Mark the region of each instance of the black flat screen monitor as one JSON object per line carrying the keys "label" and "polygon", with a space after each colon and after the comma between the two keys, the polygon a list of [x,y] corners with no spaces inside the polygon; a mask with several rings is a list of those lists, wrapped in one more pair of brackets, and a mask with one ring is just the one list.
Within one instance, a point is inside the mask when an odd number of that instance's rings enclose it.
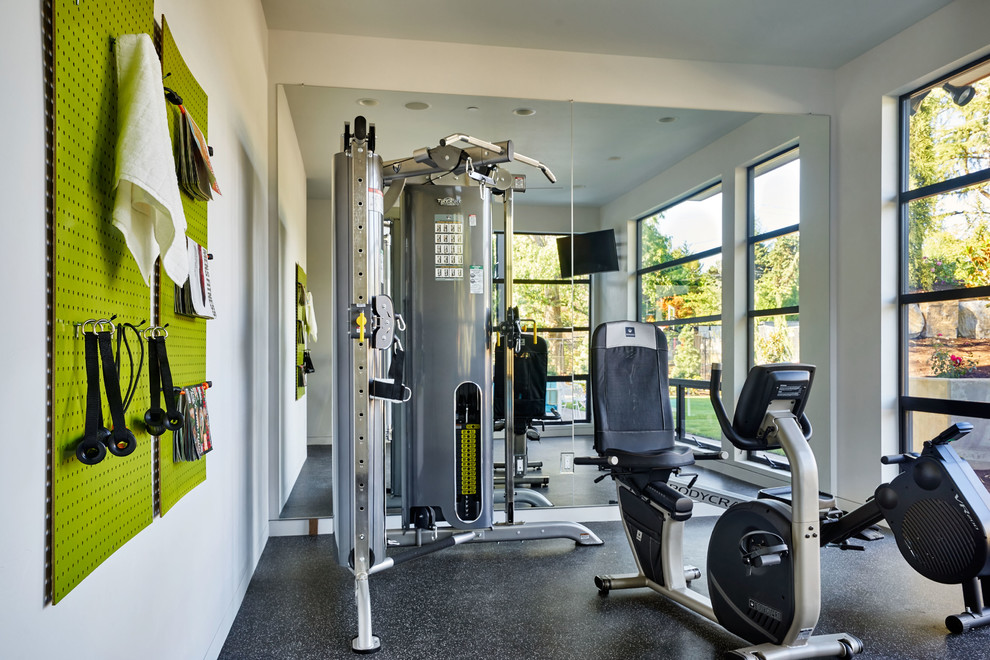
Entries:
{"label": "black flat screen monitor", "polygon": [[[561,237],[557,239],[557,246],[561,271],[561,277],[574,277],[593,273],[619,270],[614,230],[605,230]],[[573,270],[572,267],[572,253],[573,255]]]}

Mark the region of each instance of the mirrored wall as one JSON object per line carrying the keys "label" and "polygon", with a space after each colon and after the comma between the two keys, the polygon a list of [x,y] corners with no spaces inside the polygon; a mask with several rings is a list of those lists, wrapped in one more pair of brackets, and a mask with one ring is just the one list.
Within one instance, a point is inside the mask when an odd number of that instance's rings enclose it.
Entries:
{"label": "mirrored wall", "polygon": [[[741,159],[733,135],[758,118],[752,113],[694,110],[302,86],[284,86],[285,112],[289,113],[306,179],[308,285],[318,309],[332,310],[332,280],[318,274],[333,272],[331,156],[340,150],[344,124],[360,114],[376,127],[376,152],[386,161],[408,157],[423,148],[435,148],[444,137],[462,133],[493,142],[511,139],[514,151],[544,163],[557,178],[553,184],[538,170],[517,161],[503,166],[515,175],[526,175],[526,192],[514,196],[513,297],[522,317],[547,343],[547,387],[543,417],[534,419],[526,446],[529,466],[518,488],[534,492],[516,507],[609,505],[615,498],[614,485],[592,467],[571,465],[572,457],[593,455],[588,383],[590,334],[601,321],[636,318],[641,302],[636,223],[681,195],[722,182],[724,165],[701,166],[689,164],[702,151],[710,155],[725,143],[727,162]],[[283,440],[280,451],[291,444],[307,458],[289,488],[285,469],[279,472],[281,518],[324,517],[330,504],[330,445],[333,441],[333,319],[324,314],[320,340],[310,346],[316,371],[307,377],[306,432]],[[618,271],[562,278],[557,239],[605,229],[615,230]],[[493,208],[493,299],[497,305],[504,290],[505,240],[501,204],[497,197]],[[386,442],[391,456],[402,446],[401,415],[395,406]],[[385,472],[396,505],[402,471],[390,463]],[[496,431],[495,461],[502,464],[505,446],[501,431]],[[393,208],[385,217],[397,219],[401,209]],[[759,121],[769,125],[777,118],[760,115]],[[752,153],[753,162],[766,154]],[[497,485],[505,474],[496,472]]]}

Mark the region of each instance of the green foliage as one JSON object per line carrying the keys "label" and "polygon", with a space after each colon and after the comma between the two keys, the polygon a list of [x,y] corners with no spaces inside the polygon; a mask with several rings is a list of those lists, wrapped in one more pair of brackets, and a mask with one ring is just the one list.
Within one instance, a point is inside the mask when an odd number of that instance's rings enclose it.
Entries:
{"label": "green foliage", "polygon": [[755,309],[771,309],[798,305],[799,297],[799,233],[792,233],[770,240],[754,244],[754,287]]}
{"label": "green foliage", "polygon": [[[514,234],[513,239],[513,280],[560,280],[557,284],[513,284],[513,304],[519,307],[521,318],[535,319],[538,329],[584,327],[589,327],[589,286],[585,284],[571,284],[570,279],[560,279],[559,259],[556,246],[556,236],[536,234]],[[589,336],[587,332],[573,333],[563,333],[547,337],[550,344],[550,353],[548,357],[548,375],[588,373]]]}
{"label": "green foliage", "polygon": [[984,286],[990,286],[990,233],[986,224],[982,224],[974,230],[973,240],[965,245],[966,260],[962,264],[962,270],[965,286],[969,287]]}
{"label": "green foliage", "polygon": [[929,365],[934,376],[938,378],[962,378],[968,376],[977,366],[976,362],[971,357],[971,353],[966,357],[952,353],[938,336],[933,343],[933,351],[929,359]]}
{"label": "green foliage", "polygon": [[[950,194],[924,198],[910,202],[907,255],[909,288],[913,291],[937,290],[962,286],[981,286],[990,282],[990,244],[987,239],[986,228],[990,215],[990,190],[985,184]],[[909,124],[909,177],[912,189],[921,187],[990,167],[990,80],[975,82],[976,95],[967,105],[958,107],[942,88],[932,89],[915,108]]]}
{"label": "green foliage", "polygon": [[773,327],[767,332],[762,332],[758,324],[755,339],[755,359],[757,364],[766,364],[788,362],[793,359],[793,345],[788,325],[783,317],[775,317]]}
{"label": "green foliage", "polygon": [[690,326],[684,326],[678,334],[674,352],[673,367],[670,373],[670,378],[687,379],[701,379],[701,353],[695,345],[695,329]]}

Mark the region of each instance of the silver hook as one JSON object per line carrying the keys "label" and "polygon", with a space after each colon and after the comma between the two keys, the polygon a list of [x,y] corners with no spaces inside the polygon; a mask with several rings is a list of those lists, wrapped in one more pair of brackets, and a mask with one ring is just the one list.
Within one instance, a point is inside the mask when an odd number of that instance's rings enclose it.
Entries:
{"label": "silver hook", "polygon": [[[91,324],[96,324],[98,320],[94,319],[89,319],[81,323],[74,324],[75,330],[75,336],[77,339],[81,337],[81,334],[86,332],[86,326]],[[94,326],[94,333],[95,331],[95,325]]]}
{"label": "silver hook", "polygon": [[103,327],[109,324],[110,328],[110,334],[113,335],[116,329],[114,323],[109,319],[104,318],[93,322],[95,323],[94,330],[101,333]]}

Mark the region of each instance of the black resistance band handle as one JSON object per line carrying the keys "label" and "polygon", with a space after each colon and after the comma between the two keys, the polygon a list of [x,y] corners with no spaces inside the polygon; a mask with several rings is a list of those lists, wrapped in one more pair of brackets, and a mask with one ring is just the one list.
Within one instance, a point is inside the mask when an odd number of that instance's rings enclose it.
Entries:
{"label": "black resistance band handle", "polygon": [[164,434],[166,430],[166,422],[165,413],[160,404],[161,379],[159,373],[158,345],[154,337],[148,335],[149,378],[150,392],[149,409],[144,416],[144,421],[150,435],[158,437]]}
{"label": "black resistance band handle", "polygon": [[99,361],[97,337],[94,332],[84,332],[85,348],[85,360],[87,380],[86,418],[84,436],[75,449],[76,458],[82,463],[88,465],[94,465],[102,461],[106,454],[107,448],[103,440],[110,432],[103,428],[99,379]]}
{"label": "black resistance band handle", "polygon": [[182,428],[184,419],[177,409],[177,394],[174,388],[166,349],[165,336],[159,336],[154,339],[159,342],[158,350],[159,368],[162,394],[165,400],[166,410],[166,417],[165,428],[174,431]]}
{"label": "black resistance band handle", "polygon": [[127,428],[120,391],[119,380],[114,361],[110,330],[97,333],[102,365],[106,395],[110,410],[113,427],[107,446],[110,452],[117,456],[122,457],[130,454],[136,449],[136,439],[132,432]]}

